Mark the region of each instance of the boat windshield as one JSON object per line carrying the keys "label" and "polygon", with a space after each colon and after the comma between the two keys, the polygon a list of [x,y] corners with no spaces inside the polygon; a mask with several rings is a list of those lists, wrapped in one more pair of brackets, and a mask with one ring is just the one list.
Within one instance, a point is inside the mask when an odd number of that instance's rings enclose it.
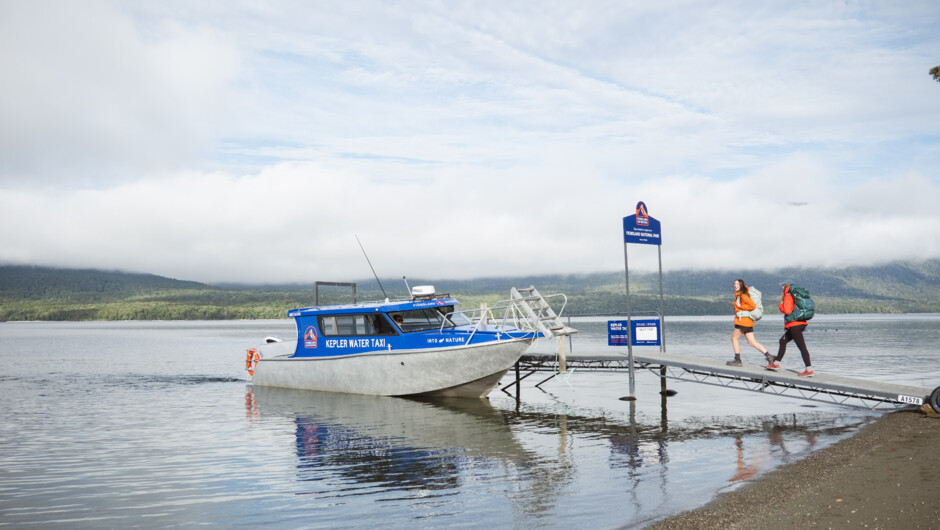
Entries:
{"label": "boat windshield", "polygon": [[453,305],[434,308],[428,308],[396,312],[391,315],[393,319],[404,332],[410,332],[434,330],[459,326],[471,325],[470,321],[461,311],[456,311]]}
{"label": "boat windshield", "polygon": [[457,326],[471,326],[473,323],[469,317],[459,310],[457,310],[452,306],[447,307],[452,311],[446,314],[446,318]]}

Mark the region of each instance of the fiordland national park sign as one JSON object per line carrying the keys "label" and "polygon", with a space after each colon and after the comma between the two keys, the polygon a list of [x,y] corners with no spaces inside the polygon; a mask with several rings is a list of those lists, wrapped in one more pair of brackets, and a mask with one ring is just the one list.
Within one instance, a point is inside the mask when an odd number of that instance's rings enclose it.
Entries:
{"label": "fiordland national park sign", "polygon": [[654,218],[649,216],[645,203],[641,201],[636,204],[636,214],[623,218],[624,243],[633,243],[655,245],[661,245],[661,233],[660,222]]}
{"label": "fiordland national park sign", "polygon": [[[623,218],[624,255],[625,265],[626,297],[627,321],[609,323],[609,343],[621,344],[625,341],[628,348],[628,358],[630,395],[621,399],[629,401],[635,400],[635,390],[633,344],[640,345],[639,338],[643,334],[643,345],[661,345],[661,352],[665,353],[664,300],[662,274],[662,243],[660,222],[649,216],[645,203],[641,201],[636,204],[635,214]],[[649,319],[645,319],[643,327],[633,321],[630,294],[628,247],[630,243],[652,245],[656,245],[659,256],[660,310],[657,321],[650,326],[644,325],[649,323]],[[656,341],[651,334],[655,331]]]}

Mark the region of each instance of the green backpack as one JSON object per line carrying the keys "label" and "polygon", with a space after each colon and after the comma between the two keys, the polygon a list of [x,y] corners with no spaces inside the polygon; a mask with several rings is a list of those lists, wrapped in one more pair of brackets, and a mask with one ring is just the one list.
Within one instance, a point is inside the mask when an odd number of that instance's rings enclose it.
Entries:
{"label": "green backpack", "polygon": [[811,299],[809,291],[796,285],[791,285],[789,291],[794,301],[794,309],[790,314],[785,316],[785,322],[806,321],[812,319],[815,314],[815,306],[813,300]]}

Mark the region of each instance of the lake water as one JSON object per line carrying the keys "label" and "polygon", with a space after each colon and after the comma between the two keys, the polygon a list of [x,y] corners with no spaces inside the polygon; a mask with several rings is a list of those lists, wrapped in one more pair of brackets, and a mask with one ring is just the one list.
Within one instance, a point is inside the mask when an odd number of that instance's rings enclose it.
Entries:
{"label": "lake water", "polygon": [[[760,474],[845,438],[883,413],[693,383],[669,381],[678,394],[662,404],[658,378],[647,372],[637,373],[637,402],[619,401],[628,392],[626,373],[577,372],[534,386],[550,374],[536,374],[523,382],[520,402],[495,389],[488,400],[415,400],[252,388],[243,369],[245,350],[267,335],[294,336],[292,321],[0,323],[1,388],[5,414],[0,426],[0,525],[73,528],[189,526],[207,524],[229,527],[324,528],[553,527],[632,528],[698,506]],[[819,315],[806,334],[816,371],[931,388],[940,385],[936,346],[940,341],[940,315]],[[667,320],[666,339],[669,353],[731,359],[729,318],[673,317]],[[579,318],[571,323],[580,330],[572,345],[575,352],[606,351],[606,319]],[[757,339],[774,352],[782,327],[781,318],[765,317],[757,326]],[[784,365],[793,369],[801,365],[799,352],[791,344]],[[744,361],[761,362],[760,354],[744,345]]]}

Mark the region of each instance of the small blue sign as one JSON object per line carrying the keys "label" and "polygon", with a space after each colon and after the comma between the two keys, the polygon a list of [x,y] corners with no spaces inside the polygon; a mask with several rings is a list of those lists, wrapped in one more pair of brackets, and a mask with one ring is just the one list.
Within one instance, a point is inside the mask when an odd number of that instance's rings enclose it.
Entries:
{"label": "small blue sign", "polygon": [[[660,320],[657,318],[653,319],[641,318],[639,319],[631,319],[630,324],[632,328],[633,346],[661,346]],[[608,346],[627,346],[630,336],[628,333],[628,320],[610,320],[608,323]]]}
{"label": "small blue sign", "polygon": [[637,203],[636,210],[636,214],[623,218],[624,240],[625,243],[633,243],[657,245],[661,245],[661,226],[659,221],[649,216],[646,205],[642,201]]}
{"label": "small blue sign", "polygon": [[625,320],[608,321],[608,346],[627,346],[629,338],[628,329],[628,322]]}
{"label": "small blue sign", "polygon": [[631,319],[633,342],[634,346],[661,346],[660,320],[657,318],[655,319]]}

